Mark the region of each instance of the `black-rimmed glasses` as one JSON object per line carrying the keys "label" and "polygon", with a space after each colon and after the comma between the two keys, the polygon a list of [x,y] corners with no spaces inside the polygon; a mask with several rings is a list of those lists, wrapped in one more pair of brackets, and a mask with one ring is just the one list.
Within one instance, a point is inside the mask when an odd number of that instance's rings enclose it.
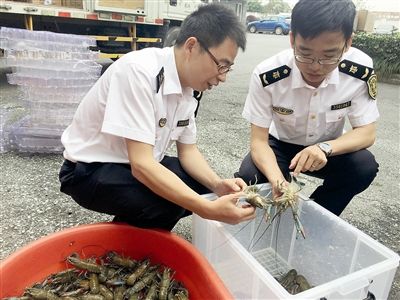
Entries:
{"label": "black-rimmed glasses", "polygon": [[346,47],[346,43],[343,48],[339,57],[330,58],[326,59],[318,59],[310,57],[307,57],[296,54],[296,47],[294,47],[294,56],[297,62],[308,64],[312,64],[316,61],[321,65],[334,65],[338,63],[341,59],[343,54]]}
{"label": "black-rimmed glasses", "polygon": [[211,59],[213,60],[217,67],[218,71],[218,73],[222,75],[227,73],[232,70],[232,68],[230,64],[229,66],[221,64],[215,56],[211,53],[207,47],[205,47],[199,40],[199,43],[203,49],[207,52]]}

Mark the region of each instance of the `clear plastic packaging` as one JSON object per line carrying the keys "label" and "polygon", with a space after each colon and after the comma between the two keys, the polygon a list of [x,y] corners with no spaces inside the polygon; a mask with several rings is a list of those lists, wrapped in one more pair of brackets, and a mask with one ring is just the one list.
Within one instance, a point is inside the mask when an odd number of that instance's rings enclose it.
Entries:
{"label": "clear plastic packaging", "polygon": [[8,116],[8,110],[3,108],[0,108],[0,153],[8,152],[9,148],[8,133],[6,129],[7,122]]}
{"label": "clear plastic packaging", "polygon": [[63,131],[63,127],[52,126],[52,128],[46,127],[36,126],[34,127],[30,126],[30,122],[29,117],[20,122],[19,122],[12,127],[10,131],[10,143],[12,147],[20,152],[50,153],[61,153],[63,150],[63,146],[60,138]]}
{"label": "clear plastic packaging", "polygon": [[89,36],[56,33],[45,31],[33,31],[21,29],[5,27],[0,27],[0,39],[18,40],[31,41],[38,41],[42,43],[49,44],[57,44],[78,45],[83,48],[86,48],[90,46],[96,46],[96,40]]}
{"label": "clear plastic packaging", "polygon": [[55,105],[58,103],[70,103],[72,104],[79,103],[90,89],[92,85],[82,86],[58,87],[43,87],[39,89],[34,86],[20,86],[24,101],[31,102],[49,102]]}
{"label": "clear plastic packaging", "polygon": [[73,59],[80,60],[95,60],[99,58],[99,52],[92,51],[88,52],[76,52],[54,51],[49,51],[38,49],[26,49],[22,50],[10,49],[4,49],[5,57],[14,57],[17,59],[26,59],[24,58],[33,59],[46,59],[69,60]]}
{"label": "clear plastic packaging", "polygon": [[22,103],[28,113],[26,117],[10,126],[10,130],[5,132],[3,126],[5,113],[1,110],[0,145],[0,152],[8,147],[23,152],[59,152],[63,149],[60,140],[63,130],[71,123],[74,114],[80,102],[101,75],[102,66],[95,61],[98,57],[98,52],[91,51],[88,47],[97,45],[94,38],[68,34],[61,34],[43,31],[33,31],[3,27],[0,30],[0,48],[4,48],[4,53],[6,65],[11,67],[12,73],[6,75],[10,84],[18,85],[23,99]]}
{"label": "clear plastic packaging", "polygon": [[10,84],[20,85],[25,86],[51,87],[63,87],[78,86],[82,86],[93,85],[97,81],[97,77],[87,78],[67,78],[47,77],[43,77],[35,76],[35,77],[27,75],[21,75],[17,73],[13,73],[11,74],[7,74],[7,79]]}

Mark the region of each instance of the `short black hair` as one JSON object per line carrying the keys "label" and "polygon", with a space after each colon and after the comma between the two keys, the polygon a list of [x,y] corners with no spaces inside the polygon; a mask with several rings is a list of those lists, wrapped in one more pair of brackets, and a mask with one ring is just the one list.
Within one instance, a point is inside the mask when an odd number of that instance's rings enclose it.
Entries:
{"label": "short black hair", "polygon": [[354,3],[350,0],[300,0],[294,7],[292,11],[291,30],[294,36],[298,34],[302,36],[304,39],[313,38],[324,32],[342,32],[347,41],[352,35],[356,10]]}
{"label": "short black hair", "polygon": [[175,43],[178,47],[183,45],[188,38],[195,37],[200,41],[202,46],[207,48],[220,45],[226,38],[229,38],[236,42],[237,46],[244,50],[246,46],[246,34],[244,26],[240,21],[233,10],[225,5],[217,3],[211,3],[213,4],[203,5],[189,15],[183,22],[181,26],[181,29]]}

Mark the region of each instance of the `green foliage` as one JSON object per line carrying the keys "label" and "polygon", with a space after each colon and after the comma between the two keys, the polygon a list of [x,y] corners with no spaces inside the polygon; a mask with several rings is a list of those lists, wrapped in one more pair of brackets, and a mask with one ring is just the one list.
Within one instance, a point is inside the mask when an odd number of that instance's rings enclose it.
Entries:
{"label": "green foliage", "polygon": [[262,4],[261,4],[259,0],[251,0],[253,1],[248,1],[247,4],[248,6],[247,11],[252,12],[256,12],[263,13],[263,9],[264,9]]}
{"label": "green foliage", "polygon": [[291,12],[291,8],[290,8],[289,4],[282,0],[271,0],[267,3],[269,4],[264,5],[259,1],[261,0],[249,0],[247,3],[248,8],[247,9],[248,12],[255,12],[267,14],[273,14],[286,13]]}
{"label": "green foliage", "polygon": [[273,14],[286,13],[291,12],[291,9],[288,3],[287,3],[282,0],[270,0],[267,5],[265,5],[264,9],[265,13],[269,14]]}
{"label": "green foliage", "polygon": [[387,35],[381,34],[375,34],[363,33],[359,32],[361,33],[357,33],[353,39],[353,46],[361,50],[370,56],[373,60],[374,64],[374,68],[379,77],[385,78],[389,78],[392,74],[400,74],[400,33],[391,34]]}

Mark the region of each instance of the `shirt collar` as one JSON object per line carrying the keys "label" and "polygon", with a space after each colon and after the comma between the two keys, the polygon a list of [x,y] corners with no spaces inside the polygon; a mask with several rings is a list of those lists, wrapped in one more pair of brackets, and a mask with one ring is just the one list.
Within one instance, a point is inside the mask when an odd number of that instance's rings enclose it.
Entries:
{"label": "shirt collar", "polygon": [[173,94],[183,94],[182,86],[181,86],[175,61],[174,48],[169,46],[168,48],[164,48],[165,54],[163,58],[164,74],[164,82],[162,88],[162,92],[164,95]]}

